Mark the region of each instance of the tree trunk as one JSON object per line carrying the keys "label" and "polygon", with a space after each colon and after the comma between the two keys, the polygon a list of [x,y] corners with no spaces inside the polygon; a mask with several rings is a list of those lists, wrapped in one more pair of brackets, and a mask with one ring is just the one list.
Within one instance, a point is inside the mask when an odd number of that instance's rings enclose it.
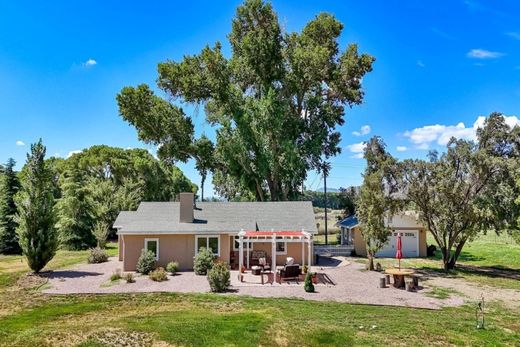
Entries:
{"label": "tree trunk", "polygon": [[454,269],[459,256],[465,244],[466,240],[465,238],[464,240],[460,241],[455,250],[455,252],[451,257],[448,263],[448,268],[449,270],[453,270]]}
{"label": "tree trunk", "polygon": [[368,270],[370,271],[374,271],[375,267],[374,269],[374,259],[373,255],[372,255],[369,253],[367,253],[368,261]]}
{"label": "tree trunk", "polygon": [[205,175],[202,175],[201,178],[201,201],[204,201],[204,187],[205,177],[206,179]]}

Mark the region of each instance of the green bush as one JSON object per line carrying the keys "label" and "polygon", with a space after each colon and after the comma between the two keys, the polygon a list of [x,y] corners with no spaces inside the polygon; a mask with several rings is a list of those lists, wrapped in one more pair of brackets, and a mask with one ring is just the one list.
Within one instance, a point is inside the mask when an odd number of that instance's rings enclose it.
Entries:
{"label": "green bush", "polygon": [[515,242],[520,245],[520,232],[518,231],[513,231],[511,234],[512,237]]}
{"label": "green bush", "polygon": [[135,279],[133,273],[126,273],[124,276],[125,281],[128,283],[135,283]]}
{"label": "green bush", "polygon": [[219,262],[210,269],[208,273],[208,281],[212,292],[224,292],[229,288],[230,284],[230,272],[227,263]]}
{"label": "green bush", "polygon": [[164,268],[160,267],[154,270],[149,273],[149,278],[154,281],[159,282],[166,281],[167,279],[167,273]]}
{"label": "green bush", "polygon": [[156,268],[156,258],[155,254],[151,251],[147,251],[143,249],[137,263],[136,268],[137,272],[144,274],[148,274]]}
{"label": "green bush", "polygon": [[97,247],[91,249],[90,252],[88,259],[88,263],[100,263],[107,262],[109,257],[105,250]]}
{"label": "green bush", "polygon": [[110,277],[110,281],[117,281],[121,279],[122,278],[121,271],[120,269],[116,269]]}
{"label": "green bush", "polygon": [[211,268],[212,268],[214,264],[213,259],[214,261],[214,256],[211,250],[206,248],[202,247],[199,251],[195,258],[194,265],[194,270],[197,275],[206,275]]}
{"label": "green bush", "polygon": [[179,268],[179,266],[178,262],[174,261],[170,262],[169,262],[166,267],[167,272],[172,273],[170,274],[174,275],[178,272]]}
{"label": "green bush", "polygon": [[308,271],[305,278],[304,287],[305,292],[314,293],[315,291],[314,285],[312,281],[312,277],[316,274]]}

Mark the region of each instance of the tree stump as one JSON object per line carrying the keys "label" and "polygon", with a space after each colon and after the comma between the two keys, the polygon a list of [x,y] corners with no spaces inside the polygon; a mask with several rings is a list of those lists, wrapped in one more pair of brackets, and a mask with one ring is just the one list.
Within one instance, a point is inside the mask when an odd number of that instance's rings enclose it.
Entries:
{"label": "tree stump", "polygon": [[386,276],[382,276],[380,277],[379,286],[381,288],[386,288]]}
{"label": "tree stump", "polygon": [[419,282],[420,276],[415,274],[412,277],[414,287],[417,288],[419,286]]}
{"label": "tree stump", "polygon": [[412,292],[414,288],[414,284],[412,280],[407,280],[405,283],[405,287],[406,291],[411,292]]}

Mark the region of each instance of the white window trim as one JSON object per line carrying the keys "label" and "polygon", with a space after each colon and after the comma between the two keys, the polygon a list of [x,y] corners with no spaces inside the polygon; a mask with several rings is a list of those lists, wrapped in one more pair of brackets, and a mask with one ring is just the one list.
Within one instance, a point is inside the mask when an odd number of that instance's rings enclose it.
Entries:
{"label": "white window trim", "polygon": [[283,243],[284,245],[284,251],[281,252],[281,251],[276,250],[276,254],[279,255],[287,255],[287,242],[281,241],[276,241],[278,245],[278,243]]}
{"label": "white window trim", "polygon": [[156,241],[157,245],[156,254],[156,259],[158,262],[159,258],[159,248],[160,250],[159,243],[159,238],[145,238],[144,241],[144,247],[145,251],[148,251],[148,246],[147,248],[148,242],[152,241]]}
{"label": "white window trim", "polygon": [[214,252],[214,256],[219,257],[220,257],[220,244],[221,246],[220,239],[220,235],[195,235],[195,255],[199,254],[198,253],[198,246],[197,248],[199,238],[206,238],[206,244],[209,245],[209,238],[217,238],[218,242],[218,251],[216,255]]}

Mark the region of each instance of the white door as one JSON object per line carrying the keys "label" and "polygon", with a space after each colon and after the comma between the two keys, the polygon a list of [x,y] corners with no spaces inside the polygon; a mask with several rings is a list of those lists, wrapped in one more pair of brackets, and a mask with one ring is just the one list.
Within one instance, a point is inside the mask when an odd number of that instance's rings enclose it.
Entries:
{"label": "white door", "polygon": [[403,258],[411,258],[419,256],[419,230],[402,230],[400,231],[393,231],[387,242],[380,251],[376,253],[376,257],[385,258],[395,257],[397,248],[397,232],[401,233],[402,249]]}

